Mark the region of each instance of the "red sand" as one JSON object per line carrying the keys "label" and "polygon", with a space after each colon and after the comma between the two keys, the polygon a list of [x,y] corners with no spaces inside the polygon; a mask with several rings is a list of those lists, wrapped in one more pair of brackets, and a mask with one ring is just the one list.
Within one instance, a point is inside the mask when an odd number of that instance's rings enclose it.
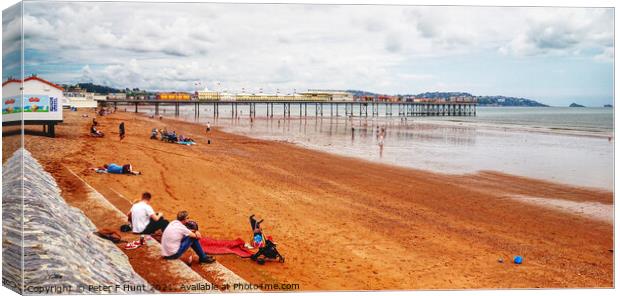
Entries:
{"label": "red sand", "polygon": [[[63,180],[62,163],[77,173],[124,212],[143,191],[153,192],[153,207],[172,219],[179,210],[189,210],[191,218],[200,224],[201,232],[216,239],[250,238],[248,216],[253,213],[264,219],[266,234],[274,236],[287,263],[269,263],[263,266],[236,256],[215,256],[218,261],[252,283],[292,283],[300,285],[301,290],[361,290],[570,287],[613,287],[613,225],[584,217],[516,201],[508,196],[516,194],[575,201],[590,201],[613,204],[613,193],[572,187],[490,172],[461,176],[445,175],[372,163],[309,150],[284,143],[256,140],[214,130],[206,137],[203,126],[174,120],[151,119],[130,113],[120,113],[98,118],[106,137],[100,140],[86,135],[95,112],[65,112],[65,123],[57,127],[57,139],[26,135],[26,146],[58,180],[64,192],[78,191]],[[148,139],[152,127],[167,128],[197,139],[199,145],[189,147]],[[110,162],[132,164],[143,176],[126,176],[97,174],[88,168]],[[118,140],[118,123],[125,121],[127,136],[123,143]],[[524,256],[524,264],[516,265],[509,262],[514,255]],[[208,137],[214,144],[206,145]]]}

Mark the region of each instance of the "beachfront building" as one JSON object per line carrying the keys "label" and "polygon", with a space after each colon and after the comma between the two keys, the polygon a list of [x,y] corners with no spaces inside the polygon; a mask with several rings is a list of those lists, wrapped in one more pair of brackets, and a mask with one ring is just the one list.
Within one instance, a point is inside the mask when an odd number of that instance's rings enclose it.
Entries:
{"label": "beachfront building", "polygon": [[308,98],[306,100],[329,101],[353,101],[354,99],[353,95],[349,92],[338,90],[320,90],[310,89],[306,92],[302,92],[298,94]]}
{"label": "beachfront building", "polygon": [[156,99],[159,100],[175,100],[188,101],[192,98],[190,93],[180,92],[161,92],[156,95]]}
{"label": "beachfront building", "polygon": [[107,98],[109,100],[126,100],[127,98],[127,97],[126,93],[108,93]]}
{"label": "beachfront building", "polygon": [[10,78],[2,83],[2,117],[3,125],[22,124],[43,125],[46,133],[51,136],[54,136],[55,125],[63,120],[62,105],[68,102],[63,93],[64,88],[58,85],[33,75],[22,81],[18,79]]}
{"label": "beachfront building", "polygon": [[228,92],[229,91],[224,91],[219,94],[219,100],[222,101],[236,101],[236,94]]}
{"label": "beachfront building", "polygon": [[68,102],[67,104],[69,107],[82,108],[97,108],[97,100],[106,100],[106,96],[88,92],[79,93],[69,92],[65,92],[65,96]]}
{"label": "beachfront building", "polygon": [[197,92],[197,96],[199,101],[219,101],[221,97],[221,93],[216,91],[211,91],[207,89],[200,91]]}
{"label": "beachfront building", "polygon": [[199,101],[242,101],[246,102],[257,101],[353,101],[353,95],[350,93],[342,91],[320,90],[311,90],[304,92],[283,94],[278,92],[274,93],[265,93],[261,92],[255,93],[249,93],[244,91],[240,93],[230,93],[226,91],[220,92],[206,89],[195,93]]}
{"label": "beachfront building", "polygon": [[78,84],[74,87],[72,87],[63,93],[66,99],[66,103],[63,104],[63,107],[80,108],[97,108],[97,100],[106,100],[106,96],[104,95],[93,93],[81,88]]}

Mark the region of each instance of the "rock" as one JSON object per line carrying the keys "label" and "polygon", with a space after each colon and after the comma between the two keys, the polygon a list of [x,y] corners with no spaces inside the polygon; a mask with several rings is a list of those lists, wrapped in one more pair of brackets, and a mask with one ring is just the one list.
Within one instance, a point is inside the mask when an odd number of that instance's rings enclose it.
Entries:
{"label": "rock", "polygon": [[[87,219],[83,212],[67,204],[62,197],[60,190],[53,177],[24,149],[19,149],[3,164],[3,198],[2,202],[3,220],[3,281],[6,286],[19,293],[42,293],[46,294],[61,293],[108,293],[121,294],[152,293],[156,291],[133,270],[125,254],[112,243],[93,234],[96,229],[95,225]],[[23,278],[24,287],[20,286]]]}
{"label": "rock", "polygon": [[585,106],[575,103],[573,103],[568,106],[570,107],[585,107]]}

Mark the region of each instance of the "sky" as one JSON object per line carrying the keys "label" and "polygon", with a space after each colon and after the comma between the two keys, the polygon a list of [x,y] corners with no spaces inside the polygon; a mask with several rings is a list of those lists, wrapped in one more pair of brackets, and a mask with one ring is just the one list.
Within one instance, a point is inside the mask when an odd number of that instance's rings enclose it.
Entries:
{"label": "sky", "polygon": [[[171,3],[78,2],[70,3],[25,2],[23,20],[25,74],[34,74],[57,83],[90,82],[120,88],[137,88],[158,91],[191,91],[207,87],[215,90],[288,93],[310,89],[354,89],[389,94],[413,94],[430,91],[460,91],[480,95],[501,95],[530,98],[549,105],[564,106],[574,102],[594,107],[613,103],[614,10],[610,8],[429,6],[407,6]],[[7,9],[3,14],[3,80],[18,75],[20,23]]]}

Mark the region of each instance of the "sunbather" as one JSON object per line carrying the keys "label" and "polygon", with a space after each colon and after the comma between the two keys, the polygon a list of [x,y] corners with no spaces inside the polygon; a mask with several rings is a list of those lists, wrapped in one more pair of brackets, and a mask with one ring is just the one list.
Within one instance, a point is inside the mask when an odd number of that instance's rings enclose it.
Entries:
{"label": "sunbather", "polygon": [[99,131],[95,126],[95,124],[92,124],[90,130],[90,135],[96,137],[102,137],[104,136],[103,132]]}
{"label": "sunbather", "polygon": [[161,243],[162,249],[161,254],[166,259],[178,259],[191,247],[199,257],[199,263],[211,263],[215,262],[215,259],[205,253],[202,248],[198,240],[202,237],[198,229],[198,225],[193,221],[188,220],[188,211],[182,211],[177,214],[177,220],[172,221],[168,226],[163,233]]}
{"label": "sunbather", "polygon": [[111,164],[105,164],[101,167],[95,168],[93,169],[99,173],[124,174],[139,175],[142,174],[138,171],[134,171],[132,165],[130,164],[126,164],[122,166],[118,165],[114,163],[109,163]]}
{"label": "sunbather", "polygon": [[178,137],[178,141],[181,142],[195,142],[192,138],[186,137],[182,136],[184,135],[179,135]]}
{"label": "sunbather", "polygon": [[131,209],[127,214],[130,218],[132,226],[132,231],[135,233],[148,234],[152,234],[159,230],[164,231],[170,223],[162,216],[164,215],[160,213],[156,213],[150,205],[151,199],[151,194],[148,192],[144,192],[140,201],[134,204]]}

